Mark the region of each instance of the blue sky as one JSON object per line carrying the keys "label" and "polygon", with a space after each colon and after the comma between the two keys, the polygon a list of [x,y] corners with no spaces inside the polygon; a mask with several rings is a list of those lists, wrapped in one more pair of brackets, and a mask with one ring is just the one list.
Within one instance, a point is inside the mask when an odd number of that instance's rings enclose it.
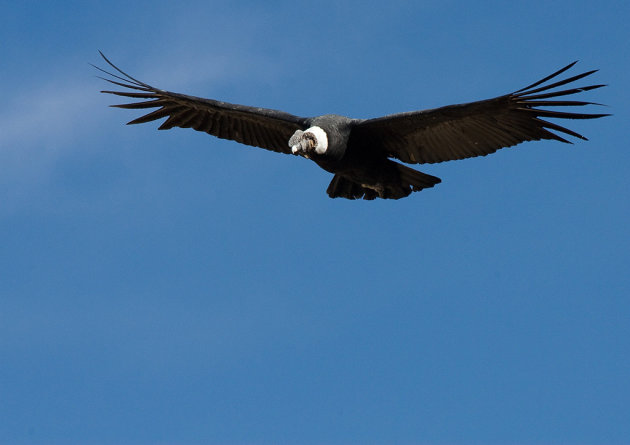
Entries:
{"label": "blue sky", "polygon": [[[626,2],[398,2],[367,6],[364,2],[0,2],[0,67],[3,85],[0,118],[0,444],[387,444],[471,444],[630,443],[630,178],[627,142],[630,8]],[[611,85],[581,96],[606,105],[613,118],[569,123],[591,141],[527,143],[486,157],[421,167],[422,171],[442,178],[442,184],[400,201],[356,202],[330,199],[324,194],[331,176],[306,160],[239,145],[190,130],[156,131],[157,125],[125,126],[138,113],[106,107],[117,99],[97,93],[105,86],[87,62],[100,64],[98,49],[135,77],[165,89],[222,100],[280,109],[302,116],[335,113],[361,118],[488,98],[520,88],[579,58],[575,73],[599,67],[591,82]]]}

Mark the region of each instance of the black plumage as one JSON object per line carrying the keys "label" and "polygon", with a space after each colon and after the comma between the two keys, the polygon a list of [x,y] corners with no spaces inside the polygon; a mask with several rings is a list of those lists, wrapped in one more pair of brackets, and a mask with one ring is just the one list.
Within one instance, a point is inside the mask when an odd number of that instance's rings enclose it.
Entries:
{"label": "black plumage", "polygon": [[136,124],[167,118],[160,126],[160,130],[176,127],[191,128],[222,138],[287,154],[297,154],[310,159],[334,175],[326,193],[333,198],[365,199],[384,198],[398,199],[439,183],[439,178],[412,169],[393,160],[414,164],[433,163],[485,155],[525,141],[548,139],[569,143],[560,133],[586,140],[584,136],[545,119],[591,119],[609,115],[560,111],[538,107],[574,107],[597,104],[590,102],[555,99],[604,86],[600,84],[561,90],[557,88],[593,74],[596,70],[590,71],[551,83],[547,82],[571,68],[575,62],[520,90],[491,99],[427,110],[408,112],[371,119],[353,119],[332,114],[309,118],[300,117],[280,111],[234,104],[175,93],[157,89],[130,76],[118,68],[101,53],[102,57],[118,74],[95,67],[113,78],[105,80],[128,90],[101,92],[143,101],[112,106],[129,109],[157,109],[130,122]]}

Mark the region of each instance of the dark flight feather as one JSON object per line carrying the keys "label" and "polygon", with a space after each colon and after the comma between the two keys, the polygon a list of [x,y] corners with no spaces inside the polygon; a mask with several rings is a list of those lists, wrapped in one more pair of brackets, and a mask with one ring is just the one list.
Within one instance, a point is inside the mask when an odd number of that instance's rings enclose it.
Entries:
{"label": "dark flight feather", "polygon": [[571,68],[575,62],[548,76],[513,93],[492,99],[420,111],[401,113],[363,121],[353,130],[366,139],[376,139],[382,144],[388,155],[407,163],[434,163],[490,154],[501,148],[512,146],[529,140],[552,139],[567,143],[571,142],[548,130],[559,131],[581,139],[587,139],[576,132],[539,118],[592,119],[609,115],[599,114],[564,112],[534,108],[540,106],[568,106],[599,105],[591,102],[563,101],[537,101],[599,88],[605,85],[591,85],[574,89],[534,95],[583,78],[598,71],[593,70],[543,86],[539,86]]}
{"label": "dark flight feather", "polygon": [[103,58],[119,75],[97,67],[96,69],[124,82],[108,79],[103,79],[113,84],[142,92],[134,92],[102,90],[103,93],[138,99],[154,99],[149,101],[112,105],[114,107],[132,109],[157,108],[158,109],[131,121],[127,124],[140,124],[167,117],[167,120],[160,125],[159,129],[169,129],[173,127],[191,128],[225,139],[233,140],[244,144],[284,153],[292,153],[287,141],[296,130],[304,128],[305,119],[281,111],[234,104],[175,93],[157,89],[134,78],[117,67],[101,53]]}

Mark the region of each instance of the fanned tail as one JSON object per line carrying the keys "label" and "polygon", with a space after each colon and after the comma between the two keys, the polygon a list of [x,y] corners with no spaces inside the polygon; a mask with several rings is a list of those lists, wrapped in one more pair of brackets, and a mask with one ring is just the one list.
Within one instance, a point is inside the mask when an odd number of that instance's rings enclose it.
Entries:
{"label": "fanned tail", "polygon": [[361,184],[339,174],[334,176],[327,190],[328,195],[332,198],[341,197],[354,200],[359,199],[372,200],[376,198],[391,199],[399,199],[407,196],[412,192],[421,190],[432,187],[441,182],[440,178],[426,174],[395,162],[389,161],[387,167],[394,167],[395,171],[389,181],[375,185]]}

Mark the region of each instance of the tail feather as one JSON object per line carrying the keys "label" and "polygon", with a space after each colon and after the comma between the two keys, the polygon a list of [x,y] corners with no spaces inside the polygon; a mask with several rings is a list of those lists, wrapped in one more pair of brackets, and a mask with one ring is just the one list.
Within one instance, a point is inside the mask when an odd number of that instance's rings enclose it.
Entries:
{"label": "tail feather", "polygon": [[364,198],[362,199],[371,200],[375,199],[377,195],[374,190],[368,189],[357,183],[350,180],[343,176],[336,174],[329,185],[326,193],[332,198],[336,198],[341,197],[354,200]]}
{"label": "tail feather", "polygon": [[429,188],[441,182],[440,178],[423,173],[397,163],[391,162],[395,169],[396,174],[394,174],[390,181],[374,185],[364,184],[360,184],[347,177],[337,174],[333,178],[327,190],[327,194],[332,198],[342,197],[349,199],[359,199],[372,200],[378,197],[385,199],[399,199],[407,196],[413,191],[419,191],[425,188]]}
{"label": "tail feather", "polygon": [[403,187],[411,187],[412,191],[419,191],[425,188],[430,188],[441,182],[440,178],[415,170],[401,164],[395,163],[400,176]]}

